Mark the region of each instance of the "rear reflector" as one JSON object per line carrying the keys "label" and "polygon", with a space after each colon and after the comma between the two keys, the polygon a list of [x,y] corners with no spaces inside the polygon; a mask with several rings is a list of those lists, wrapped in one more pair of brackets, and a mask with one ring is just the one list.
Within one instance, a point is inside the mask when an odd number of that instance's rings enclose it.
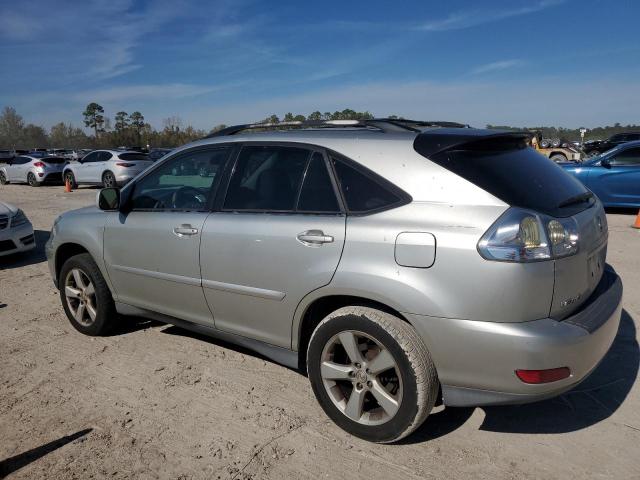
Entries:
{"label": "rear reflector", "polygon": [[562,367],[558,368],[541,370],[516,370],[516,374],[522,382],[530,384],[539,384],[548,383],[564,379],[569,377],[571,373],[569,367]]}

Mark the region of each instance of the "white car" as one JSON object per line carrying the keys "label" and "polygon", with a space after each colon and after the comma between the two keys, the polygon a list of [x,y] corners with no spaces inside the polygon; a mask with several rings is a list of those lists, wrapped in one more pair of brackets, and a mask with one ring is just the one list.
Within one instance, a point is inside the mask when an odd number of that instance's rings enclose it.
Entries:
{"label": "white car", "polygon": [[106,188],[124,185],[153,163],[146,154],[135,151],[107,150],[95,150],[76,162],[70,162],[64,166],[63,179],[71,184],[74,189],[78,184],[101,185]]}
{"label": "white car", "polygon": [[31,223],[22,210],[10,204],[0,201],[0,256],[8,255],[14,253],[28,251],[36,247],[33,228]]}

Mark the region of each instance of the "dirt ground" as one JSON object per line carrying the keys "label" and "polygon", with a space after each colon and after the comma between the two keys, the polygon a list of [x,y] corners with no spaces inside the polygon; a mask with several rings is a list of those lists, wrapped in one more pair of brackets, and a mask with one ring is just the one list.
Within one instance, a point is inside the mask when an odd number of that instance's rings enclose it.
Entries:
{"label": "dirt ground", "polygon": [[599,478],[640,479],[640,389],[637,384],[639,357],[637,326],[640,318],[640,231],[629,228],[635,217],[629,212],[609,212],[610,239],[608,260],[623,278],[625,288],[624,311],[618,337],[604,362],[588,380],[562,397],[528,406],[467,409],[437,408],[418,431],[399,445],[374,445],[352,437],[337,428],[324,414],[313,397],[307,378],[247,351],[170,326],[131,319],[127,329],[107,338],[87,338],[70,327],[50,278],[42,248],[55,217],[61,212],[93,203],[97,190],[89,187],[65,194],[62,187],[7,186],[0,186],[0,199],[20,206],[33,222],[39,248],[27,255],[0,259],[0,474],[12,479],[163,478],[172,479],[389,478],[519,478]]}

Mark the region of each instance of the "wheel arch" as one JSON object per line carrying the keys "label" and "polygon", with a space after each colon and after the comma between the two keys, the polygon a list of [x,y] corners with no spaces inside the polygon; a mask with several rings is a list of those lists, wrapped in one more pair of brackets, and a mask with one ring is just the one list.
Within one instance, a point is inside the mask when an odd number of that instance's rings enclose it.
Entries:
{"label": "wheel arch", "polygon": [[292,336],[292,349],[298,351],[298,364],[300,369],[306,372],[306,362],[307,348],[312,334],[318,324],[330,313],[343,307],[350,306],[364,306],[380,310],[395,316],[405,322],[410,323],[406,317],[397,309],[385,302],[380,300],[358,295],[330,293],[330,294],[314,296],[313,298],[303,299],[297,310],[297,314],[294,320]]}
{"label": "wheel arch", "polygon": [[71,242],[66,243],[62,244],[56,249],[55,256],[55,263],[54,263],[56,279],[59,279],[61,269],[64,263],[70,258],[76,255],[86,253],[91,254],[87,248],[80,244]]}

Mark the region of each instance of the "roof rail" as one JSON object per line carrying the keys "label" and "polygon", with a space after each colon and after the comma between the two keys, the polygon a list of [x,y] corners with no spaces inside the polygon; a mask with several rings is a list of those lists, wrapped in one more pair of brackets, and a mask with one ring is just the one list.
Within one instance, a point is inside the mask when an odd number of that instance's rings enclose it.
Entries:
{"label": "roof rail", "polygon": [[469,125],[454,122],[440,121],[423,121],[389,118],[373,118],[375,119],[357,120],[317,120],[295,121],[272,123],[263,123],[243,124],[227,127],[204,137],[209,138],[232,135],[245,131],[258,130],[286,130],[312,128],[322,129],[343,128],[360,128],[380,131],[386,133],[390,132],[407,131],[419,132],[425,128],[469,128]]}

